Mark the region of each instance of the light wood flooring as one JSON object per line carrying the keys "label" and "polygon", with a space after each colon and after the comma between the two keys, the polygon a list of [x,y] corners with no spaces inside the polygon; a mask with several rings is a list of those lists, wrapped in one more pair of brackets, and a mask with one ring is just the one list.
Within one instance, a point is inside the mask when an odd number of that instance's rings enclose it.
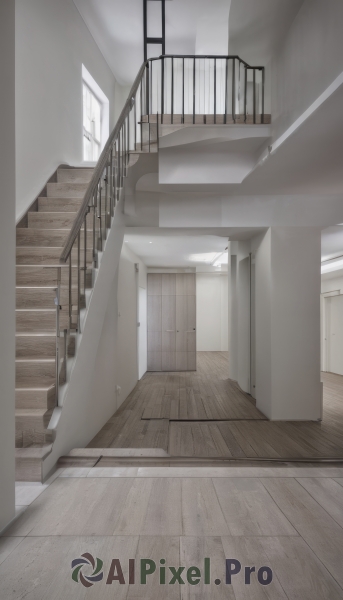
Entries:
{"label": "light wood flooring", "polygon": [[197,372],[177,373],[147,373],[119,409],[89,444],[88,448],[161,448],[172,457],[191,457],[239,459],[300,459],[343,458],[343,377],[323,373],[324,389],[324,417],[322,423],[308,422],[270,422],[257,410],[251,397],[241,391],[236,383],[228,379],[227,353],[213,352],[198,353]]}
{"label": "light wood flooring", "polygon": [[[343,468],[293,468],[261,469],[257,468],[185,469],[103,469],[96,467],[92,469],[66,469],[56,473],[57,477],[43,484],[19,485],[16,491],[18,518],[0,539],[0,598],[6,600],[63,600],[67,599],[168,600],[338,600],[343,598]],[[87,552],[103,561],[104,578],[88,589],[72,580],[71,562]],[[205,556],[211,560],[211,576],[209,584],[190,585],[184,576],[184,584],[169,585],[171,574],[168,567],[178,568],[196,566],[203,570]],[[146,586],[140,583],[140,559],[153,559],[157,565],[156,573],[148,577]],[[125,582],[113,581],[111,585],[106,584],[111,562],[113,558],[120,559]],[[241,561],[242,571],[232,578],[232,584],[225,584],[225,558]],[[258,583],[257,572],[262,565],[272,569],[273,580],[267,587]],[[166,560],[166,585],[160,585],[158,568],[161,558]],[[128,581],[128,559],[136,560],[135,583]],[[244,566],[256,567],[249,586],[244,583]],[[93,569],[86,568],[83,574],[90,575]]]}

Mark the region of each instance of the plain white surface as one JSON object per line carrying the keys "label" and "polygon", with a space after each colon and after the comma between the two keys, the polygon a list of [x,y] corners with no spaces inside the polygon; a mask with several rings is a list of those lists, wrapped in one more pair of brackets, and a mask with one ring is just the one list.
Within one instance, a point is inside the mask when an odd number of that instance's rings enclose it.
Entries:
{"label": "plain white surface", "polygon": [[318,420],[321,414],[320,351],[320,233],[319,228],[287,227],[270,228],[265,236],[255,241],[256,263],[256,391],[257,407],[269,418],[275,420]]}
{"label": "plain white surface", "polygon": [[0,179],[1,183],[0,200],[1,208],[0,231],[0,245],[2,257],[0,263],[1,297],[0,328],[0,391],[1,407],[0,432],[0,531],[11,521],[15,513],[14,483],[15,477],[14,441],[15,435],[14,417],[15,405],[15,286],[15,109],[15,77],[14,17],[15,19],[14,0],[0,3],[0,79],[2,83],[1,98],[0,126],[2,143],[0,149]]}
{"label": "plain white surface", "polygon": [[197,274],[196,279],[196,303],[197,351],[228,351],[228,315],[227,311],[228,295],[228,280],[227,275],[203,274],[205,275]]}
{"label": "plain white surface", "polygon": [[273,121],[273,140],[278,137],[317,99],[342,71],[343,55],[343,47],[341,39],[341,28],[343,20],[343,5],[341,0],[305,0],[294,20],[282,45],[279,53],[272,64],[272,99]]}
{"label": "plain white surface", "polygon": [[116,83],[112,73],[74,4],[72,0],[18,0],[16,6],[16,112],[17,126],[16,131],[17,153],[17,219],[22,216],[59,164],[81,165],[83,161],[82,88],[82,65],[84,65],[99,85],[110,102],[109,120],[110,130],[114,127]]}
{"label": "plain white surface", "polygon": [[146,288],[139,287],[138,294],[138,320],[139,324],[138,331],[138,361],[139,372],[138,375],[140,380],[147,370],[147,292]]}
{"label": "plain white surface", "polygon": [[[138,286],[146,288],[146,268],[142,261],[124,243],[121,254],[119,268],[118,293],[118,329],[117,352],[117,382],[121,389],[121,393],[117,400],[117,407],[119,407],[135,386],[138,380],[138,333],[137,322],[138,308],[137,304],[138,300]],[[139,273],[136,273],[135,267],[135,263],[139,263]]]}
{"label": "plain white surface", "polygon": [[328,328],[326,336],[327,338],[327,371],[337,374],[343,375],[343,294],[325,299],[327,312],[327,318]]}

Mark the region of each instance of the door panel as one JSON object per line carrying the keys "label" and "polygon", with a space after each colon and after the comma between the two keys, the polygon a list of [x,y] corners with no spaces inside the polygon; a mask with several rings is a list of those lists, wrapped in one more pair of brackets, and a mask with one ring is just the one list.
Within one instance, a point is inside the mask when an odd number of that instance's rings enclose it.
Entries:
{"label": "door panel", "polygon": [[162,352],[162,371],[175,371],[176,361],[176,353],[174,352]]}
{"label": "door panel", "polygon": [[186,371],[188,370],[187,365],[187,352],[176,352],[176,371]]}
{"label": "door panel", "polygon": [[171,332],[163,331],[162,334],[162,352],[175,352],[176,348],[176,346],[175,331]]}
{"label": "door panel", "polygon": [[151,371],[161,371],[162,369],[162,353],[160,352],[152,352],[148,351],[148,370]]}
{"label": "door panel", "polygon": [[176,316],[175,295],[173,296],[162,296],[162,331],[167,332],[167,331],[175,333],[176,325]]}
{"label": "door panel", "polygon": [[191,371],[196,370],[196,352],[187,352],[187,370]]}
{"label": "door panel", "polygon": [[148,350],[151,352],[161,352],[162,350],[162,332],[149,331],[148,334]]}
{"label": "door panel", "polygon": [[162,331],[162,296],[148,296],[148,331],[151,332]]}
{"label": "door panel", "polygon": [[148,277],[148,296],[153,295],[161,296],[162,292],[162,275],[160,274],[149,274]]}
{"label": "door panel", "polygon": [[162,295],[171,296],[175,296],[176,294],[176,274],[162,274]]}

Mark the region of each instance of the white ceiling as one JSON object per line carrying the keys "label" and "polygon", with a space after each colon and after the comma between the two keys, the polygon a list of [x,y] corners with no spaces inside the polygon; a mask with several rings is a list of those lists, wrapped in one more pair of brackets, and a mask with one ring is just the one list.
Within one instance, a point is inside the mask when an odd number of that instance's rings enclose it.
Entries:
{"label": "white ceiling", "polygon": [[[123,85],[131,85],[143,61],[143,0],[74,0],[75,4],[117,79]],[[304,0],[232,0],[229,23],[229,30],[231,38],[229,47],[231,53],[239,53],[243,59],[265,65],[270,59],[278,44],[294,18]],[[166,52],[170,54],[195,54],[196,37],[200,22],[210,12],[221,11],[230,0],[174,0],[166,2]],[[159,20],[159,3],[151,3],[153,13],[151,23],[157,28]],[[156,46],[155,56],[161,53],[160,47]]]}
{"label": "white ceiling", "polygon": [[127,228],[125,238],[125,244],[150,267],[177,267],[181,268],[210,266],[218,254],[224,252],[228,244],[228,239],[247,239],[260,232],[261,228],[251,229],[228,228],[184,230],[156,228]]}

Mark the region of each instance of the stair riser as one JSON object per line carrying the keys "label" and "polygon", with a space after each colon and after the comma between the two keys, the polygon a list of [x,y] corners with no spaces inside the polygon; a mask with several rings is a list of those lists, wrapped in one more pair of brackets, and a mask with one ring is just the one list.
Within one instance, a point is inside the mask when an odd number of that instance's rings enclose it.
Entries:
{"label": "stair riser", "polygon": [[88,187],[88,183],[48,183],[47,186],[47,196],[50,198],[56,197],[59,198],[83,198],[86,192]]}
{"label": "stair riser", "polygon": [[76,199],[54,198],[39,198],[38,203],[38,212],[77,212],[82,204],[82,198]]}
{"label": "stair riser", "polygon": [[22,418],[16,416],[15,423],[15,427],[17,432],[30,432],[45,433],[51,417],[48,412],[48,416],[44,418],[34,417],[35,416],[29,417],[26,416]]}
{"label": "stair riser", "polygon": [[[23,481],[42,482],[42,464],[43,464],[41,459],[34,459],[16,458],[15,465],[15,473],[16,481]],[[20,446],[16,444],[16,447],[23,447],[22,445]]]}
{"label": "stair riser", "polygon": [[91,180],[95,169],[80,169],[74,168],[76,169],[58,169],[57,174],[57,183],[89,183]]}
{"label": "stair riser", "polygon": [[[56,337],[54,336],[25,335],[25,336],[16,336],[16,359],[37,359],[41,358],[50,359],[54,359],[56,355]],[[75,340],[72,336],[69,341],[68,354],[69,357],[73,356],[75,351]],[[64,337],[61,336],[59,345],[60,351],[60,357],[64,357]]]}
{"label": "stair riser", "polygon": [[47,362],[34,362],[30,361],[16,362],[16,387],[24,387],[25,384],[28,387],[36,386],[40,385],[41,387],[55,384],[54,383],[55,377],[55,361],[54,360]]}
{"label": "stair riser", "polygon": [[16,389],[16,409],[44,409],[49,410],[53,409],[56,405],[56,398],[55,387],[53,387],[48,390],[22,389]]}
{"label": "stair riser", "polygon": [[[23,288],[17,287],[16,292],[16,309],[36,309],[40,308],[45,309],[51,309],[55,307],[54,301],[56,296],[56,291],[52,288],[31,288],[27,287]],[[63,306],[69,305],[69,292],[67,288],[62,288],[60,296],[60,304]],[[77,306],[77,291],[75,288],[72,292],[72,301],[73,305]],[[80,303],[84,308],[84,300]]]}
{"label": "stair riser", "polygon": [[[20,247],[16,249],[16,264],[39,265],[54,265],[59,264],[60,257],[62,249],[60,248],[46,248]],[[92,265],[93,253],[92,249],[88,248],[86,253],[87,259],[87,265]],[[78,259],[78,253],[76,248],[72,252],[72,264],[76,266]],[[80,263],[83,264],[84,258],[84,251],[82,247],[80,251]]]}
{"label": "stair riser", "polygon": [[[75,220],[77,213],[58,213],[36,212],[32,212],[28,214],[28,227],[38,229],[68,229],[70,230]],[[93,221],[93,215],[89,214],[87,217],[87,229],[90,230],[92,229]]]}
{"label": "stair riser", "polygon": [[[53,268],[34,267],[18,266],[16,269],[16,286],[32,286],[34,287],[45,286],[53,287],[57,285],[57,269]],[[61,271],[61,285],[67,287],[69,284],[69,271],[68,267],[63,267]],[[77,284],[77,267],[72,267],[72,284],[74,288]],[[91,288],[92,280],[92,275],[90,270],[87,274],[87,286]],[[83,271],[82,273],[82,287],[83,285]]]}
{"label": "stair riser", "polygon": [[40,247],[58,247],[63,248],[68,236],[69,231],[35,229],[29,228],[18,228],[16,231],[16,242],[17,248],[22,246],[29,247],[27,246]]}
{"label": "stair riser", "polygon": [[[24,332],[48,332],[56,330],[56,315],[55,310],[47,313],[40,311],[24,311],[16,312],[16,329],[17,333]],[[69,316],[67,310],[62,309],[60,312],[59,323],[60,321],[60,329],[62,330],[69,327]]]}

